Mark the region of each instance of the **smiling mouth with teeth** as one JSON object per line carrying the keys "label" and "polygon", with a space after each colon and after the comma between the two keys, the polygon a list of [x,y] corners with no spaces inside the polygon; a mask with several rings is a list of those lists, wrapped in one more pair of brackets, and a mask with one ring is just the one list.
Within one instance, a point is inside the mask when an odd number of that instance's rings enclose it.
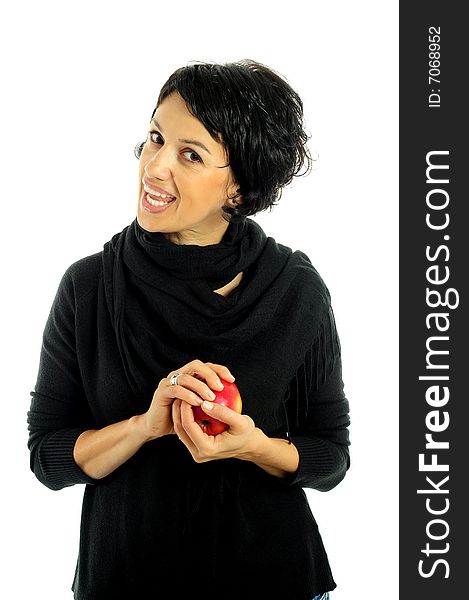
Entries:
{"label": "smiling mouth with teeth", "polygon": [[143,187],[146,194],[147,201],[154,206],[163,206],[175,200],[176,197],[160,193],[144,184]]}

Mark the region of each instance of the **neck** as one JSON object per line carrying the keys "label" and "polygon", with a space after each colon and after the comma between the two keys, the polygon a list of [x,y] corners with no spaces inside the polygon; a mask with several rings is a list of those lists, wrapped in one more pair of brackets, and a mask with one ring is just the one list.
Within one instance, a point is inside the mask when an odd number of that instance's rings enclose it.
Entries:
{"label": "neck", "polygon": [[205,246],[219,244],[222,240],[229,225],[228,221],[223,223],[207,232],[201,232],[194,229],[187,229],[182,231],[166,233],[163,234],[168,241],[177,245],[190,245]]}

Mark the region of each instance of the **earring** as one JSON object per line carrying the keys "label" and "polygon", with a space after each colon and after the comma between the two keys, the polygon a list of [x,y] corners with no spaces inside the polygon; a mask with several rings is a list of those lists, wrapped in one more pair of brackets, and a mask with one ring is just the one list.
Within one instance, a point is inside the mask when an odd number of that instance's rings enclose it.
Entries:
{"label": "earring", "polygon": [[143,150],[143,145],[144,147],[145,142],[138,142],[134,149],[134,154],[138,160],[139,159]]}

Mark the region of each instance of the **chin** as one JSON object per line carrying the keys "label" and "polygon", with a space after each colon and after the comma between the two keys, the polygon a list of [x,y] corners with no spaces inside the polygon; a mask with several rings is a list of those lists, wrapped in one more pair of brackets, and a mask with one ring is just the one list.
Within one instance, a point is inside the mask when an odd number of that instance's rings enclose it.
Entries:
{"label": "chin", "polygon": [[144,229],[149,232],[156,232],[162,229],[152,220],[151,216],[147,216],[140,211],[137,214],[137,220],[139,225]]}

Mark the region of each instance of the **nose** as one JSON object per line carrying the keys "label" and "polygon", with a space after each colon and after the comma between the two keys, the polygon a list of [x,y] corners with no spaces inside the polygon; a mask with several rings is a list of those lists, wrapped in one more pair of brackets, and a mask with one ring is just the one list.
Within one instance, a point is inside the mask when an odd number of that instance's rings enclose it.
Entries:
{"label": "nose", "polygon": [[170,154],[164,148],[160,148],[153,152],[149,149],[144,158],[145,162],[144,170],[150,178],[166,179],[171,176],[172,160]]}

